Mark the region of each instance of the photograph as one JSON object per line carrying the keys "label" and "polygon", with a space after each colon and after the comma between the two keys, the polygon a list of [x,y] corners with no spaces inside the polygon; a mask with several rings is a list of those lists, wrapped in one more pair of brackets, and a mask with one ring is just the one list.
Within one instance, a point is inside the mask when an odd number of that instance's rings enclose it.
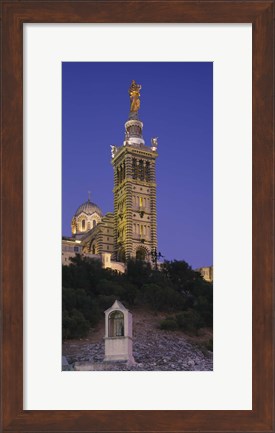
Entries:
{"label": "photograph", "polygon": [[213,62],[62,62],[62,371],[213,371],[213,282]]}

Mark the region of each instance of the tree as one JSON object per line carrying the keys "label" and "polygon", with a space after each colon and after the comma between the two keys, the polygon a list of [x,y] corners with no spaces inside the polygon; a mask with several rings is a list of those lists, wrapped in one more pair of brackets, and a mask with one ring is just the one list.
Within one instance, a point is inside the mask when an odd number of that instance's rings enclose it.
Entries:
{"label": "tree", "polygon": [[197,272],[193,270],[187,262],[174,260],[175,261],[165,261],[162,265],[162,271],[166,276],[173,284],[176,289],[180,292],[188,292],[194,284],[194,282],[201,281],[202,279],[201,275]]}
{"label": "tree", "polygon": [[201,326],[212,326],[213,314],[213,288],[211,284],[203,280],[200,274],[196,272],[184,261],[165,261],[160,270],[151,268],[150,263],[138,260],[128,260],[127,265],[127,270],[125,274],[120,274],[109,269],[102,269],[101,262],[76,255],[69,266],[63,266],[63,290],[62,294],[63,304],[63,338],[77,338],[85,336],[90,326],[95,326],[103,315],[105,309],[109,308],[117,298],[126,305],[131,306],[137,305],[148,308],[154,311],[164,311],[178,313],[177,325],[182,329],[194,330]]}

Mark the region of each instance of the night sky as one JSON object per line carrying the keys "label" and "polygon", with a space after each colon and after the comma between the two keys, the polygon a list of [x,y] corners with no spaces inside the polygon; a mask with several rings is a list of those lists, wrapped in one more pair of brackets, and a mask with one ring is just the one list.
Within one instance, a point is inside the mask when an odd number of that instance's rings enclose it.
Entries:
{"label": "night sky", "polygon": [[157,184],[157,222],[158,248],[167,260],[186,260],[193,268],[213,265],[213,64],[209,62],[186,63],[182,62],[167,63],[163,62],[112,63],[106,62],[65,62],[62,66],[62,207],[63,222],[62,232],[66,237],[71,235],[70,225],[71,219],[79,205],[88,200],[88,191],[91,191],[91,200],[101,208],[104,214],[113,211],[113,169],[110,162],[111,158],[110,145],[121,146],[124,139],[124,124],[128,119],[130,103],[128,93],[128,89],[133,79],[142,86],[139,119],[144,123],[143,132],[145,144],[150,146],[151,137],[158,137],[158,155],[156,168]]}

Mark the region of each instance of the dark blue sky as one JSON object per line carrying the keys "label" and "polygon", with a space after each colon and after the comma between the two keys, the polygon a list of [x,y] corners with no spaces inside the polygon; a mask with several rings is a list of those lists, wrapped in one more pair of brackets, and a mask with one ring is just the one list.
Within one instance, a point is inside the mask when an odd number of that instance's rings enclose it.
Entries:
{"label": "dark blue sky", "polygon": [[152,137],[158,136],[158,156],[156,169],[157,181],[157,200],[158,248],[167,260],[185,260],[193,267],[213,264],[213,64],[209,62],[186,63],[182,62],[167,63],[163,62],[112,63],[106,62],[65,62],[62,66],[62,193],[63,235],[71,235],[70,226],[71,219],[78,206],[88,199],[87,191],[91,190],[91,200],[100,206],[103,212],[113,211],[113,171],[111,161],[110,144],[121,146],[124,139],[124,124],[127,120],[129,112],[129,102],[128,89],[133,78],[142,85],[139,118],[144,123],[143,134],[148,146]]}

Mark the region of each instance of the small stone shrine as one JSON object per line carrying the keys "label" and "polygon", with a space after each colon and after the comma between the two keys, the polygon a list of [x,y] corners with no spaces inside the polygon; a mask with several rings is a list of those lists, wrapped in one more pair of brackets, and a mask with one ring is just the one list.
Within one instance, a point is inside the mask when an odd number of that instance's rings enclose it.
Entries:
{"label": "small stone shrine", "polygon": [[105,311],[105,356],[104,361],[126,361],[131,364],[135,363],[132,352],[132,314],[125,308],[123,304],[116,300],[112,306]]}

